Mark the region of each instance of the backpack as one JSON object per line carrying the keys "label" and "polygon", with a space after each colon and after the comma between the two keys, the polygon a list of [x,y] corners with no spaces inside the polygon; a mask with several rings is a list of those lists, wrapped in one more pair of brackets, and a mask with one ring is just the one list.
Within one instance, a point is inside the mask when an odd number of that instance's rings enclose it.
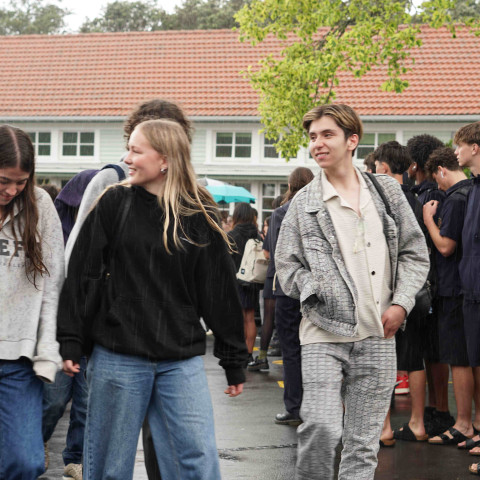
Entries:
{"label": "backpack", "polygon": [[263,284],[266,278],[268,265],[268,261],[263,254],[262,241],[255,239],[249,239],[246,243],[240,266],[236,276],[241,283],[252,284],[250,283],[259,284]]}
{"label": "backpack", "polygon": [[61,221],[65,245],[73,228],[80,205],[85,191],[88,185],[98,172],[107,168],[112,168],[116,170],[120,182],[126,178],[124,170],[121,166],[114,164],[107,164],[101,169],[91,169],[80,172],[70,179],[60,192],[54,202],[56,208]]}

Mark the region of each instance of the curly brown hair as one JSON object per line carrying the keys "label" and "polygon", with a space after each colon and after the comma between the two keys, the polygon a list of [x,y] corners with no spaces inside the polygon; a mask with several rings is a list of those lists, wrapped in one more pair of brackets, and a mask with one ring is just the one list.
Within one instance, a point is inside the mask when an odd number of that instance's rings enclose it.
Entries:
{"label": "curly brown hair", "polygon": [[432,175],[435,173],[438,173],[438,167],[443,167],[451,171],[458,171],[463,169],[458,163],[457,158],[455,154],[453,149],[449,147],[443,147],[438,149],[437,149],[429,156],[428,160],[425,165],[425,172],[428,178],[433,179]]}
{"label": "curly brown hair", "polygon": [[149,101],[144,102],[137,106],[135,110],[131,113],[125,122],[124,126],[125,138],[127,142],[136,126],[144,121],[162,119],[172,120],[178,123],[184,130],[190,143],[192,142],[193,130],[194,130],[191,122],[181,108],[175,103],[161,99],[154,99]]}

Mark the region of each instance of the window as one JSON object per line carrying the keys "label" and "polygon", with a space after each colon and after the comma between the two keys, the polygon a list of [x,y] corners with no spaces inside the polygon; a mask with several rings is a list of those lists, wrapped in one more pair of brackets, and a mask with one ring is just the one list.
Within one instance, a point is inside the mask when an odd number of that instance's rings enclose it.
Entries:
{"label": "window", "polygon": [[234,132],[216,132],[216,157],[223,158],[250,158],[251,156],[252,133]]}
{"label": "window", "polygon": [[282,195],[286,192],[288,188],[288,184],[284,183],[277,184],[273,183],[263,183],[262,186],[262,212],[261,219],[262,225],[265,218],[271,215],[274,209],[272,204],[277,196]]}
{"label": "window", "polygon": [[51,156],[51,132],[29,132],[28,134],[34,146],[36,156]]}
{"label": "window", "polygon": [[370,153],[374,151],[376,147],[383,143],[396,139],[396,133],[367,133],[363,135],[363,136],[356,151],[356,159],[363,159]]}
{"label": "window", "polygon": [[264,158],[272,158],[276,159],[280,158],[280,155],[277,151],[274,145],[278,140],[279,139],[275,139],[271,140],[264,137]]}
{"label": "window", "polygon": [[77,157],[94,156],[94,144],[95,136],[94,132],[63,132],[62,145],[62,156],[73,156]]}

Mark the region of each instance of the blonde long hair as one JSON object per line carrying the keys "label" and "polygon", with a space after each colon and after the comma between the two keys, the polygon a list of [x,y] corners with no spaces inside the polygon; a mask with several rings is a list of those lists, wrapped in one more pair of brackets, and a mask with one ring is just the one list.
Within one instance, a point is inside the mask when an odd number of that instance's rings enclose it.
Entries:
{"label": "blonde long hair", "polygon": [[176,122],[163,119],[143,121],[136,128],[140,130],[155,151],[167,158],[168,166],[164,189],[158,196],[158,201],[165,211],[165,222],[163,236],[163,242],[167,252],[171,253],[168,244],[167,232],[170,224],[173,220],[173,241],[175,246],[179,251],[183,248],[180,238],[179,231],[191,242],[195,244],[187,235],[182,226],[181,217],[186,217],[202,213],[213,230],[219,233],[230,248],[232,248],[227,236],[219,224],[219,213],[218,208],[213,198],[206,188],[198,185],[193,167],[191,163],[190,142],[183,128]]}

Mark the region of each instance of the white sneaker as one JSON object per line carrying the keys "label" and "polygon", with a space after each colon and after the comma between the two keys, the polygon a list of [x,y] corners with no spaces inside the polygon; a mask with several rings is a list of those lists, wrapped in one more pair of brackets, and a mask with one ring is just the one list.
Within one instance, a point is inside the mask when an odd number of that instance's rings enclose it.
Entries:
{"label": "white sneaker", "polygon": [[83,478],[83,471],[82,464],[75,464],[71,463],[67,465],[64,468],[63,480],[82,480]]}

